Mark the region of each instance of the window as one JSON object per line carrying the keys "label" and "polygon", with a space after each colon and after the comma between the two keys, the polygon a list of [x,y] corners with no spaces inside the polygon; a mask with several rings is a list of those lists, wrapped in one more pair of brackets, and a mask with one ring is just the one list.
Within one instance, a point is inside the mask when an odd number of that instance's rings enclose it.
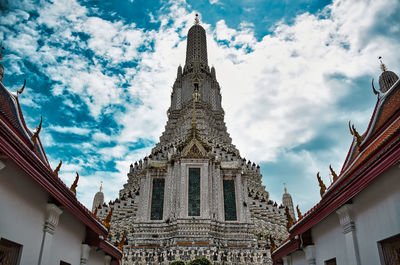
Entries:
{"label": "window", "polygon": [[62,261],[60,261],[60,265],[70,265],[72,264]]}
{"label": "window", "polygon": [[164,193],[165,182],[165,178],[154,178],[153,181],[152,199],[151,206],[151,220],[162,220],[163,216]]}
{"label": "window", "polygon": [[224,202],[225,221],[236,221],[237,219],[236,207],[235,188],[235,184],[234,180],[230,179],[224,179],[223,182]]}
{"label": "window", "polygon": [[0,264],[3,265],[15,265],[19,264],[20,255],[22,247],[22,245],[13,242],[3,238],[1,238],[0,241]]}
{"label": "window", "polygon": [[336,258],[332,258],[334,259],[327,260],[325,261],[325,265],[337,265],[336,260]]}
{"label": "window", "polygon": [[188,215],[191,216],[200,216],[200,168],[189,168],[189,177],[188,198]]}
{"label": "window", "polygon": [[384,265],[396,265],[400,264],[400,234],[384,240],[380,242],[383,262]]}

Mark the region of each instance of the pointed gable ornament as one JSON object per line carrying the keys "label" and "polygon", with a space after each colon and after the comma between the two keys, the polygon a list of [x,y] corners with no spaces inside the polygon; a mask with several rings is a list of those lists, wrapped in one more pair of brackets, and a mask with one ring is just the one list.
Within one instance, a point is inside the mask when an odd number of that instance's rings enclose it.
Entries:
{"label": "pointed gable ornament", "polygon": [[58,165],[54,171],[54,173],[57,177],[60,170],[62,164],[62,160],[61,159]]}
{"label": "pointed gable ornament", "polygon": [[329,168],[331,172],[333,178],[333,182],[335,182],[338,178],[338,176],[331,166],[330,164],[329,167]]}
{"label": "pointed gable ornament", "polygon": [[296,209],[298,217],[298,219],[301,219],[303,216],[299,208],[299,204],[298,206],[297,204]]}
{"label": "pointed gable ornament", "polygon": [[41,115],[41,120],[39,125],[36,129],[34,133],[31,138],[32,141],[34,145],[36,145],[38,136],[41,130],[42,126],[42,122],[43,120]]}
{"label": "pointed gable ornament", "polygon": [[26,79],[24,79],[24,82],[22,87],[20,88],[22,89],[17,90],[17,95],[20,94],[22,94],[23,90],[24,91],[26,84]]}
{"label": "pointed gable ornament", "polygon": [[70,188],[70,190],[74,193],[75,197],[77,192],[76,191],[77,185],[78,187],[79,175],[77,171],[76,173],[76,177],[73,183]]}
{"label": "pointed gable ornament", "polygon": [[193,138],[184,148],[182,152],[182,157],[187,158],[204,158],[207,156],[207,152],[206,150],[200,142],[195,138]]}
{"label": "pointed gable ornament", "polygon": [[320,174],[318,171],[317,175],[317,179],[319,183],[320,189],[320,195],[322,199],[324,192],[325,194],[326,188],[326,187],[322,180],[320,176]]}

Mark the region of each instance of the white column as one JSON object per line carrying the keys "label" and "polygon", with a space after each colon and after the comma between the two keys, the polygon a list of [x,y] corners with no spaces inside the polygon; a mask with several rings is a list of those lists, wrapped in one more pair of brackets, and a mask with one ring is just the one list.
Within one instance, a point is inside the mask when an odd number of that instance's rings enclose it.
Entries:
{"label": "white column", "polygon": [[53,236],[54,233],[59,221],[59,217],[63,211],[60,209],[54,204],[47,204],[46,207],[46,218],[43,231],[43,235],[41,247],[38,264],[41,265],[51,265],[49,264],[50,256],[50,252]]}
{"label": "white column", "polygon": [[244,220],[243,221],[247,222],[251,222],[250,205],[250,203],[248,197],[248,191],[247,180],[247,176],[242,175],[242,173],[241,172],[242,186],[242,190],[244,198],[243,199],[243,203],[247,204],[245,205],[247,206],[243,207],[244,216]]}
{"label": "white column", "polygon": [[110,265],[111,261],[111,256],[106,255],[104,259],[104,265]]}
{"label": "white column", "polygon": [[173,186],[174,182],[172,178],[172,174],[173,168],[170,163],[167,166],[167,172],[165,178],[164,198],[164,202],[163,219],[165,220],[172,217],[171,215],[173,202]]}
{"label": "white column", "polygon": [[314,245],[310,245],[308,246],[303,248],[304,254],[305,252],[305,256],[308,265],[316,265],[316,256],[315,247]]}
{"label": "white column", "polygon": [[217,192],[218,214],[218,219],[221,221],[225,221],[224,206],[223,187],[223,178],[221,174],[221,170],[219,165],[217,165],[216,174],[216,182],[218,193]]}
{"label": "white column", "polygon": [[0,160],[0,170],[1,170],[6,167],[5,163],[3,162],[5,161]]}
{"label": "white column", "polygon": [[360,260],[359,253],[358,244],[355,231],[355,222],[354,224],[351,208],[352,210],[352,204],[346,204],[339,208],[336,212],[339,218],[340,223],[342,227],[345,238],[346,249],[347,257],[347,265],[361,265]]}
{"label": "white column", "polygon": [[80,265],[86,265],[88,263],[90,250],[90,246],[86,244],[82,244],[81,247],[81,254]]}
{"label": "white column", "polygon": [[201,169],[200,174],[201,174],[200,181],[200,210],[201,208],[200,216],[207,219],[210,218],[210,214],[209,209],[210,211],[209,198],[209,190],[208,173],[209,175],[208,168],[208,163],[204,163],[201,165]]}
{"label": "white column", "polygon": [[235,197],[237,205],[236,210],[237,208],[237,221],[242,222],[244,222],[243,206],[242,189],[242,183],[241,174],[239,173],[236,174],[236,178],[235,180],[236,184]]}
{"label": "white column", "polygon": [[291,265],[292,264],[291,261],[291,257],[289,256],[284,256],[286,257],[282,257],[283,265]]}
{"label": "white column", "polygon": [[180,210],[179,217],[184,218],[188,216],[188,184],[187,186],[188,178],[188,168],[186,163],[181,163],[180,170],[180,178],[179,182],[180,186],[179,200],[180,204]]}

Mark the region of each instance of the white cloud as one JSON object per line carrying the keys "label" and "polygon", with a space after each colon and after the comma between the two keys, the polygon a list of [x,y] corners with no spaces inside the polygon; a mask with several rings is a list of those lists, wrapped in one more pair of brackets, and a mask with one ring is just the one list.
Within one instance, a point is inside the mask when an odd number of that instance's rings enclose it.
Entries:
{"label": "white cloud", "polygon": [[59,126],[54,126],[50,125],[49,128],[50,130],[61,133],[65,133],[81,135],[88,135],[91,131],[90,129],[86,128],[82,128],[74,126],[69,127]]}
{"label": "white cloud", "polygon": [[[228,130],[242,155],[258,162],[276,160],[278,154],[308,141],[317,134],[322,134],[321,129],[337,120],[345,122],[349,119],[362,124],[367,122],[371,114],[368,110],[345,113],[337,108],[337,102],[350,94],[349,83],[332,81],[331,75],[339,74],[350,80],[366,75],[377,76],[379,72],[376,56],[383,55],[387,60],[387,64],[399,70],[399,44],[386,35],[370,40],[370,30],[391,7],[400,5],[396,0],[368,1],[336,0],[320,14],[314,15],[306,13],[299,15],[291,25],[280,23],[273,29],[273,33],[258,41],[254,33],[254,25],[242,21],[238,29],[230,28],[224,20],[217,21],[215,27],[202,23],[208,34],[209,63],[216,67],[217,77],[221,86]],[[57,82],[52,91],[55,96],[67,93],[79,96],[87,106],[92,116],[97,119],[112,105],[123,105],[125,112],[115,111],[112,116],[121,128],[120,133],[109,135],[89,128],[52,126],[50,130],[84,135],[93,132],[92,139],[98,142],[117,142],[118,146],[95,149],[105,157],[116,162],[118,172],[102,171],[82,182],[82,189],[88,191],[81,197],[88,204],[98,185],[93,184],[97,178],[105,180],[106,194],[117,193],[126,179],[125,175],[131,162],[139,159],[149,152],[149,147],[133,151],[123,145],[141,139],[156,141],[161,134],[166,121],[171,89],[176,73],[177,66],[184,63],[186,43],[183,39],[193,22],[194,12],[188,12],[188,6],[183,2],[171,4],[168,13],[156,18],[151,14],[152,22],[161,21],[160,29],[144,31],[133,24],[126,24],[122,21],[108,21],[92,15],[76,1],[71,0],[45,4],[37,20],[26,23],[27,15],[22,11],[0,21],[11,20],[22,34],[16,36],[8,35],[6,40],[12,43],[14,52],[27,56],[34,63],[40,66],[47,64],[52,67],[42,68],[46,75]],[[319,161],[309,153],[296,154],[288,152],[288,158],[295,160],[305,158],[312,172],[323,166],[324,161]],[[88,50],[95,55],[90,59],[50,44],[51,42],[68,43],[76,49]],[[39,49],[37,42],[41,37],[36,30],[38,25],[45,25],[55,31]],[[125,67],[126,75],[114,75],[108,72],[109,67],[132,61],[137,61],[138,67]],[[344,159],[346,146],[334,150],[337,160]],[[80,40],[73,32],[85,33],[89,39],[85,42]],[[138,47],[149,47],[150,43],[154,43],[154,48],[138,53]],[[96,165],[96,159],[87,156],[85,164]],[[227,41],[229,45],[219,45],[216,41]],[[73,103],[67,97],[65,104],[71,107]],[[95,147],[89,144],[85,148],[93,151]],[[74,172],[70,172],[67,181],[72,180]],[[109,184],[117,178],[118,185]],[[124,84],[129,84],[127,88],[122,88]]]}

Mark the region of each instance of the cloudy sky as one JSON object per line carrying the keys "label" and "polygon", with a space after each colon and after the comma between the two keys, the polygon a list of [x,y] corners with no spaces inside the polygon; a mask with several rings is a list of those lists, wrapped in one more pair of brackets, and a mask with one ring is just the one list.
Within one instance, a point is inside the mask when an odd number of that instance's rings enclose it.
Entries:
{"label": "cloudy sky", "polygon": [[29,128],[36,128],[42,114],[44,119],[41,138],[51,165],[55,167],[60,159],[64,161],[60,176],[68,186],[72,184],[76,170],[81,176],[78,188],[78,198],[90,209],[94,194],[103,180],[106,200],[115,199],[126,180],[130,164],[148,154],[160,136],[166,123],[166,111],[169,107],[171,90],[178,65],[184,63],[187,31],[193,23],[195,13],[199,13],[202,25],[207,30],[209,63],[216,68],[217,78],[220,83],[228,130],[242,156],[261,165],[263,180],[272,199],[281,202],[284,182],[302,211],[306,211],[319,200],[319,188],[315,175],[319,170],[326,184],[330,183],[329,164],[339,173],[352,139],[346,126],[351,119],[360,133],[364,131],[372,113],[376,98],[371,89],[371,80],[380,76],[378,56],[382,56],[389,69],[400,73],[400,1],[396,0],[318,0],[277,1],[267,0],[230,1],[226,0],[192,1],[118,0],[111,1],[79,0],[37,1],[0,0],[0,39],[5,47],[3,63],[5,70],[4,84],[11,92],[19,89],[26,78],[27,87],[19,99]]}

